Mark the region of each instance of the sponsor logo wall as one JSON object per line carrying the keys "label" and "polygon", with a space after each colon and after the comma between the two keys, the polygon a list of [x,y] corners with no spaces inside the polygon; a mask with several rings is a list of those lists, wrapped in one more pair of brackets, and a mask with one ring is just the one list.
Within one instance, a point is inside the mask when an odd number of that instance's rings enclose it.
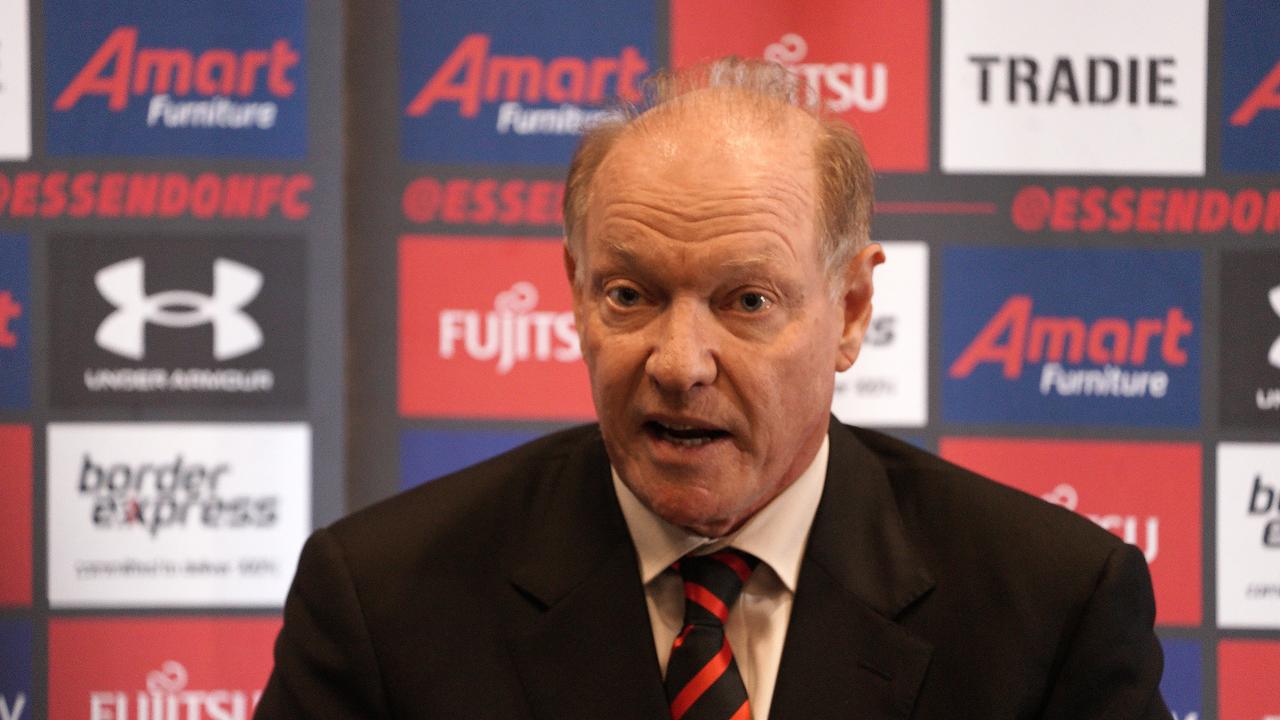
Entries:
{"label": "sponsor logo wall", "polygon": [[271,647],[280,624],[278,619],[184,617],[153,619],[95,617],[54,619],[49,628],[49,716],[55,718],[87,717],[96,720],[138,718],[250,720],[271,668]]}
{"label": "sponsor logo wall", "polygon": [[[1275,517],[1271,453],[1280,416],[1280,364],[1270,361],[1280,324],[1273,288],[1280,286],[1280,8],[1246,0],[1175,0],[1166,3],[937,0],[932,2],[678,0],[635,5],[486,2],[453,6],[406,0],[384,10],[351,15],[348,50],[365,80],[350,85],[352,275],[365,285],[351,309],[351,505],[359,507],[593,414],[560,261],[562,176],[578,129],[609,94],[633,101],[654,69],[726,54],[777,60],[795,71],[806,95],[860,129],[879,175],[874,238],[885,238],[889,262],[877,271],[875,310],[858,365],[838,378],[832,410],[840,418],[902,434],[1083,515],[1143,550],[1155,579],[1166,658],[1165,695],[1178,719],[1275,716],[1273,683],[1251,679],[1280,642],[1268,587],[1277,582],[1264,533]],[[1247,641],[1269,649],[1238,657],[1226,649]]]}
{"label": "sponsor logo wall", "polygon": [[60,718],[248,718],[270,666],[270,644],[301,545],[314,524],[327,524],[343,512],[345,285],[343,235],[343,13],[338,0],[194,0],[175,4],[164,0],[13,0],[0,3],[0,720]]}

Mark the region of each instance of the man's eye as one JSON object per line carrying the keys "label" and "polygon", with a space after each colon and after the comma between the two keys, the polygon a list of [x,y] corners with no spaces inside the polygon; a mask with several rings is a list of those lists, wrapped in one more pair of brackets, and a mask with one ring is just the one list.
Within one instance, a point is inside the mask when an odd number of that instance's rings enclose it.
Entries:
{"label": "man's eye", "polygon": [[641,299],[640,293],[634,288],[626,286],[610,288],[606,294],[609,299],[616,304],[623,307],[631,307],[638,303]]}
{"label": "man's eye", "polygon": [[755,292],[747,292],[742,294],[738,298],[738,304],[743,310],[754,313],[759,312],[767,308],[771,305],[771,301],[761,293]]}

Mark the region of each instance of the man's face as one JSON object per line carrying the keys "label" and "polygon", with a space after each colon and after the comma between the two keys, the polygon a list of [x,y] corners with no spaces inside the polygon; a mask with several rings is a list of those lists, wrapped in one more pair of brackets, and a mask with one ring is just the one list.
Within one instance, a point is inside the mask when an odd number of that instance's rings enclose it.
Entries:
{"label": "man's face", "polygon": [[728,141],[702,123],[683,123],[624,135],[597,171],[587,213],[585,239],[577,258],[584,282],[574,290],[575,313],[601,429],[611,461],[626,484],[646,506],[672,523],[713,538],[733,530],[791,483],[812,460],[827,429],[834,373],[852,363],[870,307],[850,307],[852,294],[834,298],[818,250],[811,120],[802,115],[776,132],[739,132]]}

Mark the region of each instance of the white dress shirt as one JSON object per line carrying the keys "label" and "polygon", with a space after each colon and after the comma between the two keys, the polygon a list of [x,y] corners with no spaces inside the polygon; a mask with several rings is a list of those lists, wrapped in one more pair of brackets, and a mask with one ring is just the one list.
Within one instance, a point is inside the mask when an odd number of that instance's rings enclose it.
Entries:
{"label": "white dress shirt", "polygon": [[707,539],[669,523],[644,506],[612,470],[615,491],[636,550],[659,663],[664,676],[674,640],[682,628],[684,612],[683,582],[670,565],[688,553],[705,554],[729,546],[751,553],[761,561],[730,611],[725,631],[746,688],[754,720],[763,720],[768,717],[807,537],[823,491],[829,454],[829,441],[825,437],[811,465],[792,484],[729,536]]}

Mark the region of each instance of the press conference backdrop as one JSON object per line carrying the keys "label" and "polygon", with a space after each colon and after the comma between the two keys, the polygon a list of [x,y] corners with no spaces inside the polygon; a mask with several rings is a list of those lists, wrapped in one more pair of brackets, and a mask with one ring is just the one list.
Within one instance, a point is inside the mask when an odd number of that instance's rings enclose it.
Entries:
{"label": "press conference backdrop", "polygon": [[827,109],[860,129],[879,175],[874,238],[885,246],[874,315],[860,362],[838,380],[833,411],[844,420],[886,430],[1089,518],[1142,549],[1151,567],[1167,664],[1163,689],[1176,718],[1280,718],[1280,301],[1280,5],[1272,0],[1082,0],[1030,3],[1007,0],[763,0],[379,2],[206,0],[0,0],[0,718],[247,718],[264,684],[284,593],[306,532],[342,514],[593,414],[560,261],[562,175],[577,132],[613,95],[632,100],[653,70],[729,54],[780,61],[818,89]]}

